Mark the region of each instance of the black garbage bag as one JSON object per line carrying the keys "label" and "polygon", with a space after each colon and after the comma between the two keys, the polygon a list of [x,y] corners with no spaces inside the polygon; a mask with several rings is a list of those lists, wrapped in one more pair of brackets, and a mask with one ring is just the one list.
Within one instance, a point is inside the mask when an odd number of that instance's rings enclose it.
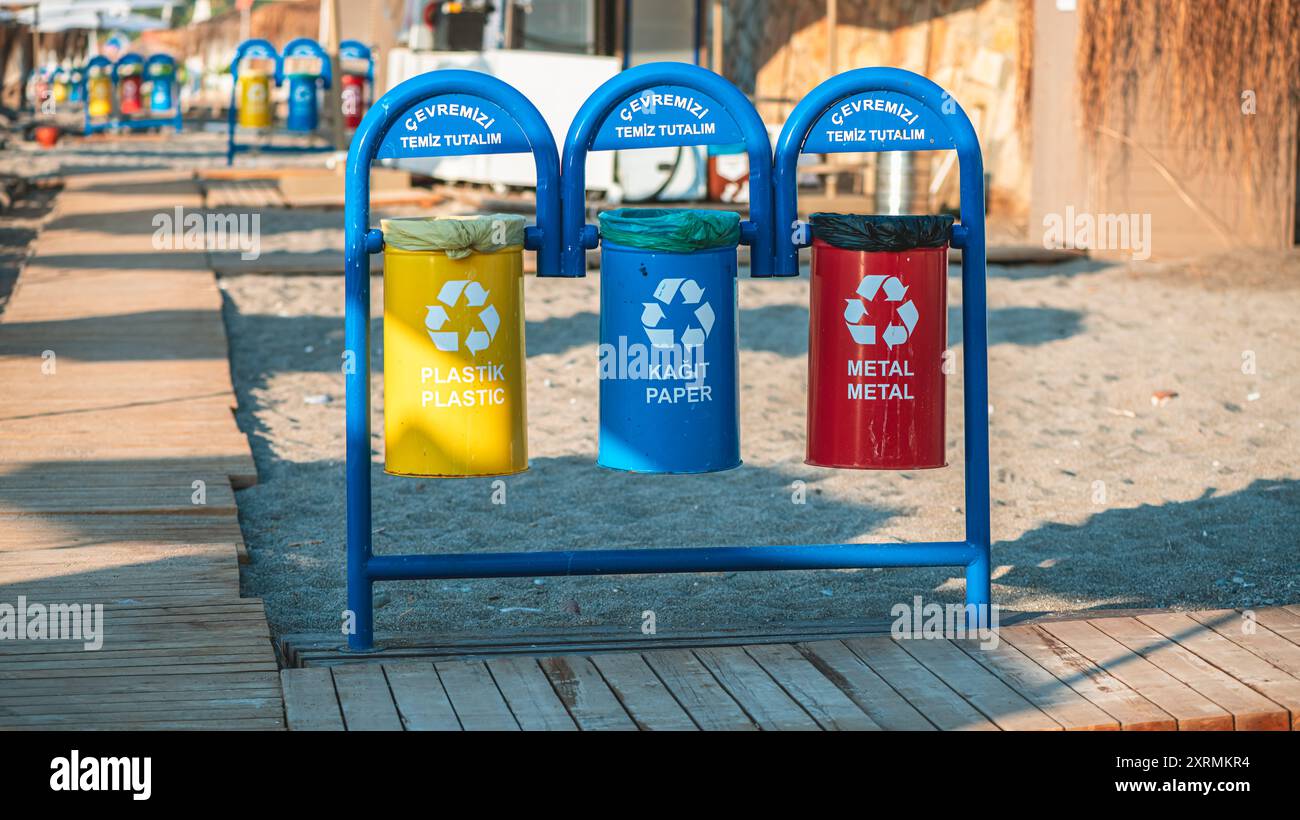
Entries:
{"label": "black garbage bag", "polygon": [[813,235],[836,248],[875,252],[903,251],[918,248],[933,248],[942,246],[950,241],[954,217],[947,215],[877,215],[814,213],[811,217]]}

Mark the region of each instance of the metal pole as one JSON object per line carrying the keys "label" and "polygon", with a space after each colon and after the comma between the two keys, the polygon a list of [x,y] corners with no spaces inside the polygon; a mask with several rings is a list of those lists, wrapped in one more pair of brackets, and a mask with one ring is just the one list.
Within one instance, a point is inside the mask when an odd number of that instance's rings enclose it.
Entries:
{"label": "metal pole", "polygon": [[712,69],[717,74],[723,75],[723,41],[724,9],[721,0],[713,0],[711,28],[711,40],[710,57]]}

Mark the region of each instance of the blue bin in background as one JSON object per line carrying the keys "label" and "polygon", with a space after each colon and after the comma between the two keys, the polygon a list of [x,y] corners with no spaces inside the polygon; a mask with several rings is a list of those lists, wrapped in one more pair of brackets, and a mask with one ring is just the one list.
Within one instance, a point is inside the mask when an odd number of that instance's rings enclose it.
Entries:
{"label": "blue bin in background", "polygon": [[288,112],[286,126],[288,130],[298,132],[314,132],[318,126],[317,76],[313,75],[295,74],[288,77]]}
{"label": "blue bin in background", "polygon": [[150,98],[150,107],[153,112],[163,112],[170,111],[173,106],[173,90],[174,74],[155,75],[152,79],[152,86]]}
{"label": "blue bin in background", "polygon": [[737,266],[739,215],[730,212],[644,209],[623,209],[601,215],[600,413],[598,465],[609,468],[642,473],[702,473],[731,469],[740,465],[738,399]]}

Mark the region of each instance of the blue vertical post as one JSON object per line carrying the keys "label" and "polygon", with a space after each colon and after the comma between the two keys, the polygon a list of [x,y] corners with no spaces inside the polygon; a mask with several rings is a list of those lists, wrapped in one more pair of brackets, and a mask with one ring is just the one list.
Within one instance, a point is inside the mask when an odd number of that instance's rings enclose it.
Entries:
{"label": "blue vertical post", "polygon": [[[419,75],[396,86],[369,108],[358,127],[349,149],[345,187],[345,336],[347,572],[347,604],[355,622],[347,641],[350,651],[365,652],[373,649],[373,582],[381,576],[372,569],[370,346],[370,255],[383,250],[382,234],[369,228],[370,167],[375,158],[493,152],[481,150],[407,148],[399,137],[410,133],[403,129],[396,142],[385,139],[398,121],[430,127],[438,122],[443,130],[476,128],[490,117],[500,139],[495,150],[501,153],[532,151],[537,171],[537,225],[526,229],[525,247],[537,251],[538,275],[558,274],[561,233],[559,189],[560,174],[558,154],[551,131],[534,105],[515,88],[485,73],[462,70],[439,70]],[[438,116],[429,101],[450,94],[461,107],[461,95],[494,109],[477,120],[461,115]],[[411,113],[419,105],[418,121]]]}
{"label": "blue vertical post", "polygon": [[[923,76],[899,68],[858,68],[835,76],[818,85],[795,107],[778,140],[774,164],[777,275],[797,275],[799,246],[794,242],[797,222],[797,158],[813,137],[816,151],[861,151],[955,149],[960,167],[960,223],[954,227],[952,245],[962,250],[962,281],[966,542],[973,556],[966,563],[966,602],[984,616],[990,603],[990,516],[984,170],[978,137],[967,115],[947,92]],[[863,141],[848,124],[853,116],[878,116],[892,124],[891,117],[907,125],[895,143]],[[813,133],[827,130],[825,117],[832,118],[835,135]],[[895,98],[867,99],[876,92],[899,95]]]}

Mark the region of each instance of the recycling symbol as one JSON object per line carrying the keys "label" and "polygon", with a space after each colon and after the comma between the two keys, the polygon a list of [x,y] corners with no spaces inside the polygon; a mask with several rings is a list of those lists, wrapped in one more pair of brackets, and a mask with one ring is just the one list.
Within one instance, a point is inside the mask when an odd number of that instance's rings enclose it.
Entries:
{"label": "recycling symbol", "polygon": [[680,342],[683,347],[702,346],[710,333],[716,318],[713,310],[707,301],[702,301],[704,290],[693,279],[669,278],[660,281],[653,294],[655,301],[643,303],[642,324],[653,348],[671,348],[675,346],[675,333],[672,328],[658,326],[667,317],[662,306],[672,304],[675,297],[680,296],[684,305],[698,305],[692,313],[699,326],[689,324],[681,335]]}
{"label": "recycling symbol", "polygon": [[443,284],[438,295],[438,304],[426,306],[425,325],[430,338],[439,351],[450,352],[460,349],[460,335],[456,331],[442,329],[450,319],[447,308],[457,308],[462,296],[468,308],[483,308],[476,313],[482,327],[467,332],[464,342],[465,348],[475,355],[489,346],[494,338],[500,325],[499,316],[494,306],[486,303],[489,293],[477,281],[463,280],[451,280]]}
{"label": "recycling symbol", "polygon": [[908,289],[896,276],[866,275],[855,290],[859,298],[846,298],[845,321],[853,340],[859,345],[868,345],[877,343],[877,325],[862,323],[869,315],[866,303],[873,301],[879,292],[883,290],[886,302],[898,303],[895,313],[902,324],[890,323],[879,336],[890,348],[907,341],[918,320],[918,311],[910,299],[904,300]]}

